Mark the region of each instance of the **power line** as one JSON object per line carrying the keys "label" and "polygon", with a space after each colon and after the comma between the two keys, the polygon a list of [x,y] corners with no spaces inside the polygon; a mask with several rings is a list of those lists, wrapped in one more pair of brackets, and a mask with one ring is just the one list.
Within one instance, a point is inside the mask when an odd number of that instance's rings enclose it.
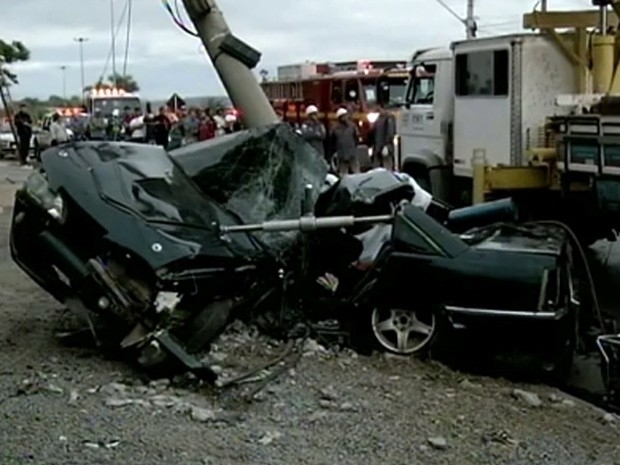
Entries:
{"label": "power line", "polygon": [[124,61],[123,68],[123,77],[127,76],[127,72],[128,58],[130,46],[130,42],[132,23],[132,0],[127,0],[127,23],[125,43]]}
{"label": "power line", "polygon": [[435,0],[436,2],[463,25],[465,26],[468,39],[469,38],[475,38],[477,29],[476,21],[474,15],[474,0],[467,0],[467,15],[465,18],[461,17],[458,13],[443,0]]}
{"label": "power line", "polygon": [[[104,66],[100,76],[100,82],[105,78],[105,74],[107,73],[108,67],[112,58],[113,52],[114,50],[112,46],[109,50],[107,58]],[[127,3],[124,9],[116,26],[115,37],[117,37],[123,24],[123,22],[127,14],[128,8],[129,3]]]}
{"label": "power line", "polygon": [[435,0],[436,2],[437,3],[441,6],[450,14],[455,18],[461,23],[465,22],[464,21],[462,17],[457,13],[448,5],[446,4],[444,0]]}

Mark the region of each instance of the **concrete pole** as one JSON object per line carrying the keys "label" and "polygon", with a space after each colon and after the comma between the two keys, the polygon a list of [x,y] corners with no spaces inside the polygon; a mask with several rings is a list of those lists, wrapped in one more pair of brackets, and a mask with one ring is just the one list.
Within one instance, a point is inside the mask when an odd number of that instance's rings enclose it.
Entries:
{"label": "concrete pole", "polygon": [[67,93],[66,78],[66,74],[67,66],[62,65],[60,68],[62,75],[62,80],[63,98],[65,102],[65,105],[67,102]]}
{"label": "concrete pole", "polygon": [[476,37],[476,23],[474,15],[474,0],[467,0],[467,13],[465,22],[467,30],[467,38],[472,39]]}
{"label": "concrete pole", "polygon": [[81,88],[80,95],[84,104],[85,102],[84,94],[85,84],[85,78],[84,55],[84,42],[88,41],[88,38],[84,37],[78,37],[74,39],[79,45],[80,70],[81,84]]}
{"label": "concrete pole", "polygon": [[231,32],[221,11],[214,0],[182,0],[184,5],[223,84],[235,108],[241,111],[244,123],[248,127],[261,127],[279,122],[277,115],[251,70],[244,63],[220,50],[220,44],[224,37]]}

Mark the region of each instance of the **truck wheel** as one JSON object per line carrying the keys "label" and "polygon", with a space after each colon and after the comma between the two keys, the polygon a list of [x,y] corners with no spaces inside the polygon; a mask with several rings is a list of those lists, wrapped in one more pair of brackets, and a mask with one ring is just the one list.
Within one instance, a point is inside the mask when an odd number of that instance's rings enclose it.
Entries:
{"label": "truck wheel", "polygon": [[426,167],[416,163],[415,164],[409,163],[411,164],[405,164],[403,168],[403,172],[414,178],[420,187],[430,193],[432,193],[432,186],[429,175],[428,170]]}

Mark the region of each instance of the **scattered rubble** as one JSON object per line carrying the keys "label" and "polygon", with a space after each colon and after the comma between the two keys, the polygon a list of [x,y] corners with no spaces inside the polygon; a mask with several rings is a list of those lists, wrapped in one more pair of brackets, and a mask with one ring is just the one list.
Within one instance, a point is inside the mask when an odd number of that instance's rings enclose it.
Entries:
{"label": "scattered rubble", "polygon": [[537,394],[523,390],[519,389],[514,389],[511,395],[517,399],[522,401],[531,407],[540,407],[544,404]]}
{"label": "scattered rubble", "polygon": [[445,450],[448,446],[447,440],[445,438],[441,437],[430,437],[429,439],[428,437],[428,442],[432,448],[439,450]]}

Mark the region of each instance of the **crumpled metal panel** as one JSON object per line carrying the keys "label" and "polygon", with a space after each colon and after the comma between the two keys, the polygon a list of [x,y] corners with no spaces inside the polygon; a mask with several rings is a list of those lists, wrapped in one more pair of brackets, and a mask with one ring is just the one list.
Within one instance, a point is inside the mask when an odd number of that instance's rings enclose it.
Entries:
{"label": "crumpled metal panel", "polygon": [[[311,146],[300,137],[286,123],[271,126],[243,131],[184,147],[171,152],[172,156],[207,196],[239,216],[243,223],[260,223],[265,221],[297,218],[302,215],[306,185],[313,185],[311,202],[315,202],[327,173],[327,165]],[[298,233],[272,233],[260,235],[262,240],[272,248],[281,249],[292,243]]]}

